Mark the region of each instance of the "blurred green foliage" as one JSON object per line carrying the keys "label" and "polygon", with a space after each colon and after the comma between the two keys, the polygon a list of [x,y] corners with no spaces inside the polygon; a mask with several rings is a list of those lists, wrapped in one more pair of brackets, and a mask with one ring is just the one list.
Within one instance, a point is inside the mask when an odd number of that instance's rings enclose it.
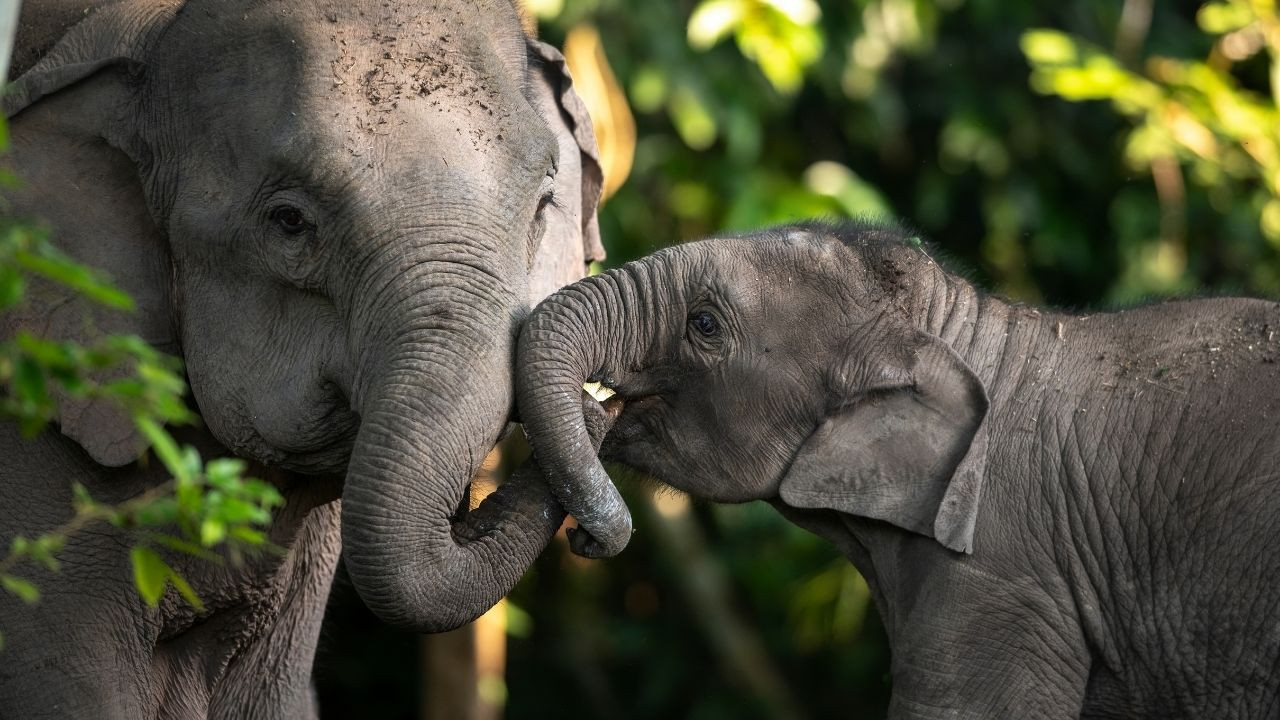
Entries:
{"label": "blurred green foliage", "polygon": [[[105,400],[119,407],[142,435],[172,480],[115,506],[96,502],[85,487],[74,484],[74,501],[68,521],[33,538],[13,537],[0,560],[0,589],[32,605],[40,601],[40,587],[29,578],[36,569],[58,572],[59,558],[75,535],[99,522],[130,530],[135,540],[130,552],[136,589],[148,606],[157,607],[169,585],[197,611],[204,606],[189,582],[166,562],[161,550],[198,557],[217,564],[240,562],[244,554],[270,548],[266,534],[274,508],[284,503],[276,487],[246,476],[247,464],[239,459],[204,460],[192,446],[179,446],[165,426],[193,424],[198,418],[185,405],[186,387],[180,362],[133,336],[104,335],[88,346],[61,339],[45,338],[20,329],[0,337],[0,422],[17,422],[25,437],[32,438],[57,419],[59,400]],[[103,275],[60,252],[43,228],[0,209],[0,314],[30,300],[26,292],[34,283],[49,283],[117,312],[134,312],[134,302]],[[0,184],[11,187],[21,181],[0,173]],[[0,150],[5,145],[4,121],[0,118]]]}

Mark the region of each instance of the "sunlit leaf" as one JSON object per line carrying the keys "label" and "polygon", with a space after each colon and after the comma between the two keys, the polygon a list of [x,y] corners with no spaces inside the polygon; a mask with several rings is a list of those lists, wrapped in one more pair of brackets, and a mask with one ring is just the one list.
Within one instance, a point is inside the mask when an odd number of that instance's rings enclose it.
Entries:
{"label": "sunlit leaf", "polygon": [[688,41],[691,47],[704,50],[711,47],[734,30],[743,17],[748,0],[702,0],[690,17],[687,28]]}
{"label": "sunlit leaf", "polygon": [[219,520],[211,519],[205,519],[200,526],[200,542],[207,547],[215,545],[223,540],[227,534],[227,527],[225,523]]}
{"label": "sunlit leaf", "polygon": [[1237,1],[1230,2],[1210,2],[1203,5],[1196,13],[1196,21],[1200,28],[1209,33],[1216,34],[1224,34],[1248,26],[1257,19],[1249,3]]}
{"label": "sunlit leaf", "polygon": [[888,217],[894,215],[891,206],[881,193],[846,166],[830,161],[821,161],[810,166],[804,173],[805,184],[814,192],[834,198],[839,202],[846,215],[851,217],[866,216]]}
{"label": "sunlit leaf", "polygon": [[764,4],[775,9],[788,18],[792,23],[804,25],[812,24],[818,21],[821,16],[821,10],[818,4],[812,0],[762,0]]}
{"label": "sunlit leaf", "polygon": [[1042,29],[1024,32],[1020,39],[1020,47],[1025,56],[1034,63],[1056,65],[1069,65],[1078,63],[1080,59],[1079,50],[1074,39],[1068,35],[1059,31]]}

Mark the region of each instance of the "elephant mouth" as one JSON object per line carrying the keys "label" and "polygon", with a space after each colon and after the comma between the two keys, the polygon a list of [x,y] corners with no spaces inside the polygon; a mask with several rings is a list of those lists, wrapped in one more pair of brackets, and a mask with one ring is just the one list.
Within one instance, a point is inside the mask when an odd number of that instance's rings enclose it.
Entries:
{"label": "elephant mouth", "polygon": [[635,466],[636,456],[643,445],[657,443],[660,436],[660,411],[668,405],[660,395],[654,394],[627,396],[616,394],[603,401],[602,406],[613,419],[613,424],[601,447],[600,456],[605,459]]}

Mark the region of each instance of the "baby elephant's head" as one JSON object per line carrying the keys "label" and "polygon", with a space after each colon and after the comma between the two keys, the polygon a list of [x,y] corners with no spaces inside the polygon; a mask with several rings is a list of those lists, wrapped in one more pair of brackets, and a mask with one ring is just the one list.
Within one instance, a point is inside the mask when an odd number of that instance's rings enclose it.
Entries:
{"label": "baby elephant's head", "polygon": [[584,530],[572,538],[574,550],[592,556],[614,554],[626,546],[631,518],[585,438],[579,389],[584,381],[599,381],[617,394],[608,404],[618,416],[602,453],[698,497],[727,502],[778,498],[795,508],[830,509],[882,520],[933,537],[957,551],[970,548],[982,472],[972,462],[957,471],[970,448],[988,407],[984,387],[963,360],[943,341],[921,329],[933,297],[946,291],[947,277],[918,246],[895,230],[859,225],[833,227],[809,224],[684,244],[566,287],[540,305],[524,327],[519,346],[518,402],[525,428],[557,497]]}

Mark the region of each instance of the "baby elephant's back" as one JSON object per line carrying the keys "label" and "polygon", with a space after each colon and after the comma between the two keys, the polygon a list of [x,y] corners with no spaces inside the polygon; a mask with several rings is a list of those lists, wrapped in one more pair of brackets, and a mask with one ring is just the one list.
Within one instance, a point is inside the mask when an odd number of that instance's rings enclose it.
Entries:
{"label": "baby elephant's back", "polygon": [[[1130,332],[1116,335],[1117,343],[1131,341],[1131,364],[1120,405],[1130,404],[1133,439],[1141,448],[1127,483],[1110,496],[1114,507],[1132,501],[1145,509],[1120,531],[1129,552],[1112,553],[1117,595],[1135,594],[1133,606],[1145,608],[1139,616],[1109,618],[1129,646],[1121,668],[1095,673],[1092,700],[1107,695],[1107,686],[1126,675],[1126,695],[1141,687],[1143,712],[1158,708],[1158,717],[1264,717],[1280,686],[1275,670],[1280,659],[1280,507],[1280,303],[1249,299],[1215,298],[1166,303],[1121,313]],[[1114,436],[1126,434],[1126,428],[1112,427]]]}

